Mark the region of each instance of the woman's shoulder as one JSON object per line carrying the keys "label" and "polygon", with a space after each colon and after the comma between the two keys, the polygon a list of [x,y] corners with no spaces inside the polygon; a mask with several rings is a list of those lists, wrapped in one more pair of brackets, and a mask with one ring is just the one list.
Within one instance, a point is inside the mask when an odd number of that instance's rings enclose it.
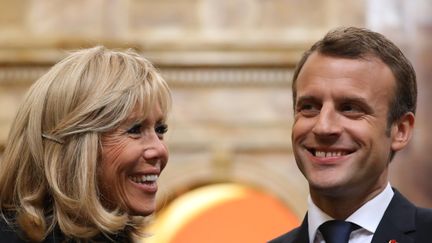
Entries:
{"label": "woman's shoulder", "polygon": [[[0,215],[0,243],[26,243],[31,241],[26,240],[23,232],[20,232],[19,228],[15,225],[15,219],[12,217],[7,217],[7,220]],[[111,242],[122,243],[127,242],[127,243],[131,242],[129,238],[125,234],[109,235],[101,234],[91,240],[94,242]],[[43,242],[46,243],[53,243],[76,242],[76,240],[71,239],[67,239],[61,232],[61,231],[57,225],[52,232],[49,233]]]}
{"label": "woman's shoulder", "polygon": [[[25,234],[21,231],[19,229],[15,222],[15,219],[12,217],[7,217],[7,218],[0,216],[0,243],[25,243],[30,242],[29,240],[25,238]],[[55,231],[49,234],[43,242],[46,243],[58,243],[65,242],[63,235],[59,232]]]}
{"label": "woman's shoulder", "polygon": [[0,243],[17,243],[26,242],[25,240],[21,238],[19,233],[13,225],[12,221],[9,218],[7,222],[6,219],[4,217],[0,216]]}

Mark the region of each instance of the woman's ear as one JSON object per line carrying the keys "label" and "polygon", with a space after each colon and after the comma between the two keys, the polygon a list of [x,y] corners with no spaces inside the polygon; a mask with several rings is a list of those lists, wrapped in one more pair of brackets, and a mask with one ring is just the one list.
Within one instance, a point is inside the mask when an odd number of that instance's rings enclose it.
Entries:
{"label": "woman's ear", "polygon": [[407,145],[410,140],[412,136],[415,120],[415,115],[411,112],[407,112],[397,121],[392,124],[391,132],[392,142],[391,146],[393,151],[398,151],[402,149]]}

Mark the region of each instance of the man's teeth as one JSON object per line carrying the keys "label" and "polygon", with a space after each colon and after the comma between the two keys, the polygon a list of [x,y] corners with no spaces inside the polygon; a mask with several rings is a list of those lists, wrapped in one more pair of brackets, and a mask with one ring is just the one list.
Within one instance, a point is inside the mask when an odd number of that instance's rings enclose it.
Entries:
{"label": "man's teeth", "polygon": [[318,157],[336,157],[343,156],[347,154],[348,153],[340,151],[334,152],[317,151],[315,151],[315,156]]}
{"label": "man's teeth", "polygon": [[129,176],[129,177],[133,182],[138,183],[154,182],[158,179],[158,175],[144,175],[140,176]]}

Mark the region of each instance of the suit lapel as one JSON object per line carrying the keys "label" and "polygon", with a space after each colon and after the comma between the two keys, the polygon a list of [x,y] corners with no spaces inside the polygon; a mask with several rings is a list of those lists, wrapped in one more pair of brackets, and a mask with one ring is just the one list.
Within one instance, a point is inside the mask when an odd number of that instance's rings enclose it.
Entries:
{"label": "suit lapel", "polygon": [[372,240],[372,243],[386,243],[391,240],[395,240],[399,243],[411,243],[415,240],[409,235],[415,232],[415,216],[416,210],[415,206],[402,196],[398,191],[394,189],[395,194],[388,207],[385,212],[383,217],[379,224]]}
{"label": "suit lapel", "polygon": [[298,229],[297,234],[290,240],[285,241],[282,243],[309,243],[308,223],[307,217],[308,218],[307,212],[301,225]]}

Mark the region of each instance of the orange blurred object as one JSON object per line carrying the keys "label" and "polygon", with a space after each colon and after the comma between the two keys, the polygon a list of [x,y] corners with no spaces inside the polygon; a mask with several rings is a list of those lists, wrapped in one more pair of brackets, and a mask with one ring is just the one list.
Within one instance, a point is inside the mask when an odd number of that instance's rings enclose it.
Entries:
{"label": "orange blurred object", "polygon": [[299,225],[300,222],[297,216],[293,213],[275,197],[264,192],[240,185],[236,184],[217,184],[199,188],[188,192],[172,202],[157,218],[155,222],[150,229],[150,233],[154,235],[143,242],[158,243],[228,243],[233,242],[263,243]]}

